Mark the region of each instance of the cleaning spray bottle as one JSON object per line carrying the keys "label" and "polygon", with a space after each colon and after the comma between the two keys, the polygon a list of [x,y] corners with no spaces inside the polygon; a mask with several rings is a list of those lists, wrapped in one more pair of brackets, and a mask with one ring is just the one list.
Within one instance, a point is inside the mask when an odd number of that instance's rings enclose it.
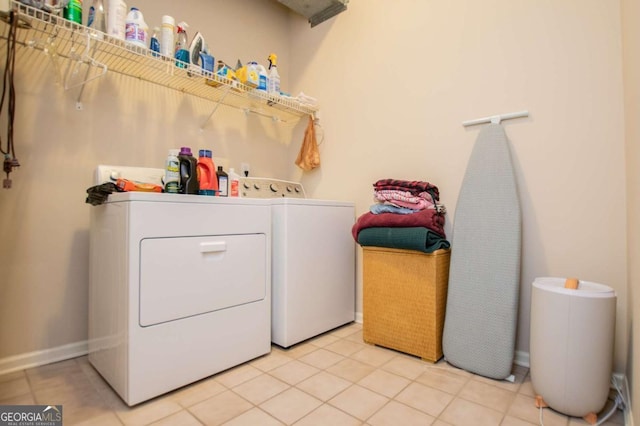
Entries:
{"label": "cleaning spray bottle", "polygon": [[188,24],[184,22],[180,22],[177,27],[177,36],[175,48],[175,52],[176,66],[180,68],[188,68],[190,53],[189,55],[188,39],[186,31]]}
{"label": "cleaning spray bottle", "polygon": [[268,93],[280,95],[280,77],[277,70],[277,56],[273,53],[268,56],[269,65],[268,88]]}

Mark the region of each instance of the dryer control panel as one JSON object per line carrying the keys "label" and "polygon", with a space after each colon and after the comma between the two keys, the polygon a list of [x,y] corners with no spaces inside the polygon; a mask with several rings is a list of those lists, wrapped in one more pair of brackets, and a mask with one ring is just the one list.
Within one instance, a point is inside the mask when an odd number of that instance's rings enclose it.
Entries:
{"label": "dryer control panel", "polygon": [[240,197],[247,198],[307,198],[301,183],[282,180],[269,178],[241,177],[239,181],[239,191]]}

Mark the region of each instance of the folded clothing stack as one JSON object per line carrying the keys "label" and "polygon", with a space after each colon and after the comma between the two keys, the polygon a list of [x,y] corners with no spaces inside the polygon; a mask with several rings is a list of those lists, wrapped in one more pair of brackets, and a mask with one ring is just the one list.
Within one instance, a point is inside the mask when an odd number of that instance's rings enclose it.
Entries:
{"label": "folded clothing stack", "polygon": [[439,192],[437,187],[428,182],[384,179],[374,183],[374,199],[376,203],[370,207],[370,211],[360,216],[352,228],[352,234],[355,240],[362,246],[374,246],[413,250],[429,253],[439,249],[446,249],[450,247],[450,243],[446,239],[444,230],[445,216],[445,208],[439,202]]}

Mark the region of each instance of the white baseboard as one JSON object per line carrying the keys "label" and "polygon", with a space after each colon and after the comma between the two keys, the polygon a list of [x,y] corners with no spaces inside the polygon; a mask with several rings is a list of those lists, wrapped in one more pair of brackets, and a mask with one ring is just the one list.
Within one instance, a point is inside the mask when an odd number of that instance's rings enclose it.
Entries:
{"label": "white baseboard", "polygon": [[624,420],[626,426],[633,426],[634,423],[631,408],[631,398],[628,381],[626,375],[621,373],[614,373],[613,377],[618,386],[621,390],[623,399],[625,404],[624,411]]}
{"label": "white baseboard", "polygon": [[361,324],[363,323],[363,316],[362,312],[356,312],[355,315],[355,322]]}
{"label": "white baseboard", "polygon": [[514,363],[517,365],[528,368],[530,367],[530,363],[529,352],[519,351],[515,351]]}
{"label": "white baseboard", "polygon": [[49,349],[12,356],[0,359],[0,375],[6,374],[12,372],[65,360],[85,355],[88,353],[88,341],[82,341]]}

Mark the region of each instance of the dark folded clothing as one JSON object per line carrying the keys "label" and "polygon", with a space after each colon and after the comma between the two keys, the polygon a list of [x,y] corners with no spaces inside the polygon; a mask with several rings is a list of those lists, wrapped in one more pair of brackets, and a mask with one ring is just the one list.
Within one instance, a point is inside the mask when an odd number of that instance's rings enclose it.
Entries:
{"label": "dark folded clothing", "polygon": [[413,213],[404,215],[392,213],[386,213],[374,214],[370,212],[365,213],[358,218],[352,229],[352,234],[355,241],[358,241],[358,233],[365,228],[376,227],[425,227],[435,232],[441,236],[446,237],[444,230],[445,216],[439,213],[434,209],[425,209]]}
{"label": "dark folded clothing", "polygon": [[415,250],[427,253],[440,249],[446,249],[450,248],[450,243],[446,239],[429,229],[422,227],[394,228],[385,227],[374,227],[363,229],[359,232],[357,241],[360,245],[365,246],[387,247],[401,249]]}
{"label": "dark folded clothing", "polygon": [[87,189],[86,191],[88,195],[85,202],[94,206],[96,206],[105,203],[111,193],[116,192],[123,192],[116,184],[111,182],[107,182],[100,185],[93,186]]}
{"label": "dark folded clothing", "polygon": [[419,181],[411,181],[391,179],[382,179],[373,184],[374,190],[396,190],[409,192],[413,195],[418,195],[423,192],[429,192],[432,197],[434,202],[439,201],[439,191],[437,187],[429,182]]}

